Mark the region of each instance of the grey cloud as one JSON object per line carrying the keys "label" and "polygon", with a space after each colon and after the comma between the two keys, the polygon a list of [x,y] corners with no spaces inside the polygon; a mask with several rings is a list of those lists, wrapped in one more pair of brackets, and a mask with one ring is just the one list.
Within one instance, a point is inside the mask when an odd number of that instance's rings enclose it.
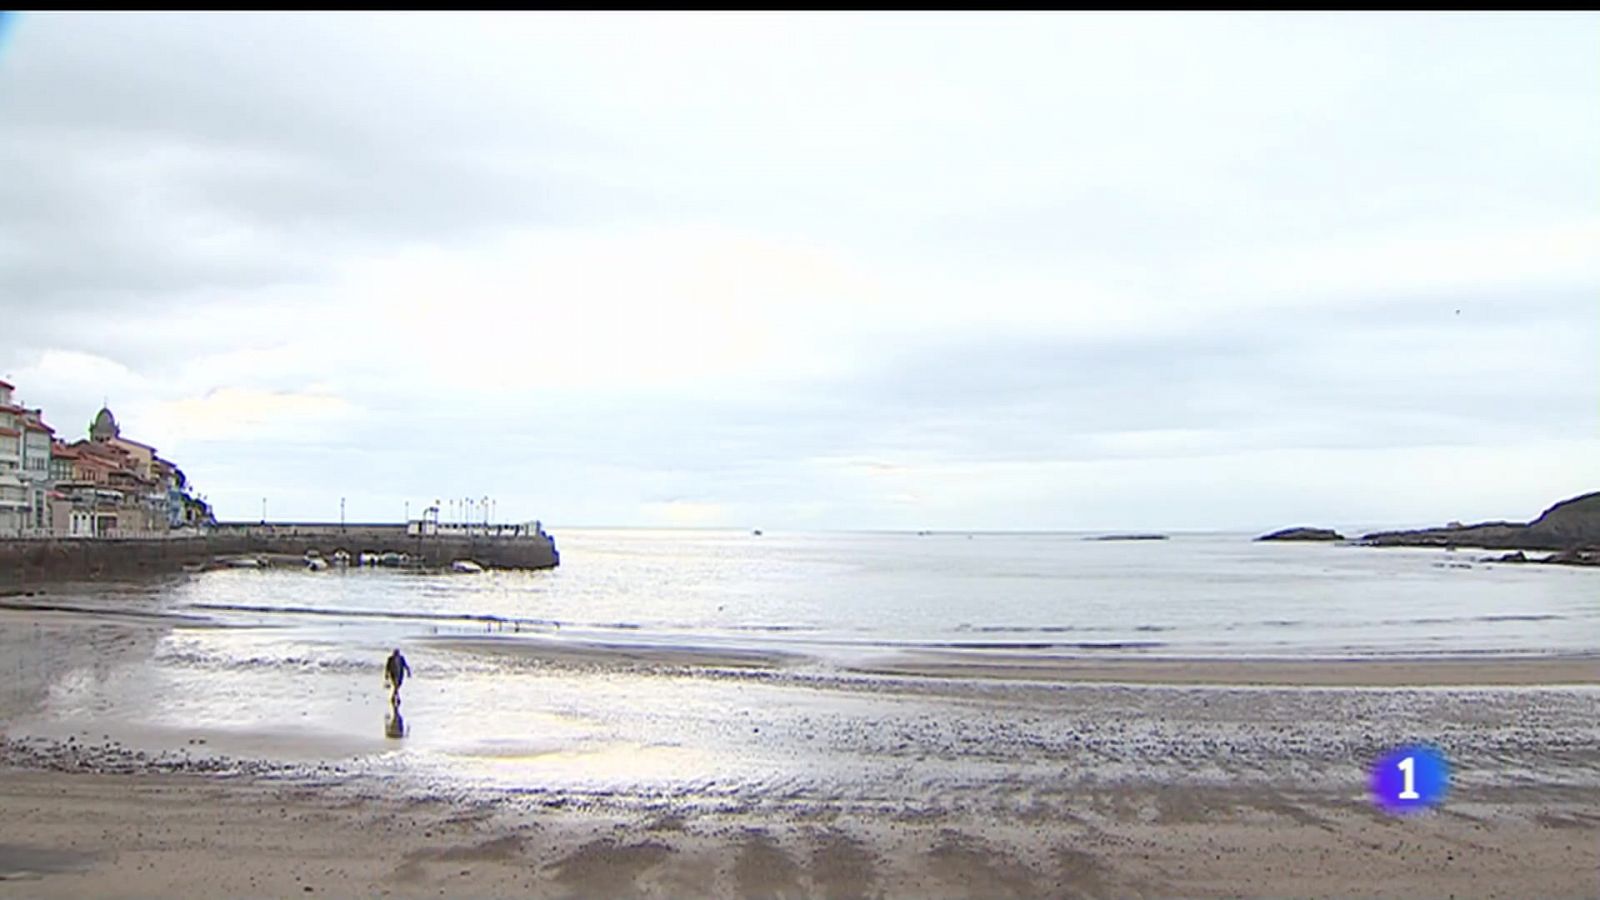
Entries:
{"label": "grey cloud", "polygon": [[26,16],[8,49],[0,87],[0,297],[19,328],[47,334],[61,312],[79,308],[145,308],[169,313],[208,290],[221,293],[314,282],[350,256],[408,241],[463,245],[508,228],[586,221],[626,205],[625,193],[552,172],[544,153],[574,149],[565,131],[540,123],[536,110],[488,105],[482,95],[454,96],[427,81],[428,67],[397,79],[348,49],[352,21],[287,20],[270,17],[62,16]]}
{"label": "grey cloud", "polygon": [[[1514,19],[1505,46],[1480,22],[1463,41],[1429,18],[1389,31],[1365,20],[1282,26],[1300,39],[1346,29],[1304,60],[1266,25],[1237,60],[1214,60],[1238,29],[1219,19],[1194,41],[1177,19],[1161,24],[1168,40],[1106,55],[1112,76],[1088,86],[1048,56],[1072,21],[1039,19],[1015,45],[1001,19],[985,25],[991,47],[968,41],[963,17],[905,44],[898,20],[877,21],[867,39],[836,21],[795,47],[742,46],[732,53],[652,48],[663,91],[621,55],[654,39],[646,28],[619,42],[600,18],[586,25],[596,47],[564,41],[554,63],[514,66],[520,47],[434,42],[436,19],[329,16],[27,16],[17,24],[0,61],[0,322],[0,366],[22,365],[44,348],[76,349],[117,360],[166,391],[182,376],[205,387],[205,354],[288,343],[341,260],[416,243],[469,246],[506,230],[642,218],[798,237],[931,276],[955,267],[969,283],[1104,269],[1181,294],[1185,261],[1440,222],[1533,224],[1571,222],[1600,183],[1591,161],[1600,119],[1578,67],[1593,55],[1541,20]],[[628,518],[642,499],[785,504],[821,498],[873,517],[860,498],[829,497],[808,461],[846,459],[904,463],[1127,458],[1169,451],[1116,443],[1125,433],[1182,431],[1192,456],[1289,447],[1400,447],[1445,443],[1515,446],[1526,440],[1593,436],[1593,295],[1460,293],[1323,300],[1314,311],[1198,309],[1188,332],[1116,339],[991,333],[975,296],[970,330],[881,346],[852,377],[774,384],[758,399],[716,387],[670,395],[646,386],[607,398],[527,387],[459,396],[390,378],[399,357],[379,352],[299,362],[316,369],[229,378],[323,381],[362,414],[314,439],[189,442],[178,459],[208,490],[307,496],[506,492],[536,509],[596,510],[583,519]],[[849,34],[849,76],[827,83],[811,58],[839,32]],[[1268,83],[1259,59],[1316,81],[1305,90]],[[759,61],[756,88],[730,82],[719,66]],[[1437,35],[1445,45],[1424,64],[1419,48]],[[780,92],[769,117],[761,84]]]}
{"label": "grey cloud", "polygon": [[[461,415],[462,437],[484,465],[509,470],[532,459],[590,461],[634,470],[693,473],[717,483],[772,483],[810,458],[855,458],[926,462],[1088,459],[1150,454],[1116,444],[1127,433],[1173,431],[1192,434],[1192,443],[1160,454],[1201,455],[1283,446],[1333,448],[1509,443],[1538,438],[1582,438],[1593,423],[1581,413],[1592,403],[1592,383],[1563,368],[1542,369],[1532,360],[1475,372],[1472,360],[1445,374],[1403,352],[1450,350],[1453,331],[1427,331],[1423,312],[1397,305],[1392,321],[1383,309],[1357,316],[1342,308],[1310,316],[1266,315],[1189,334],[1118,340],[973,335],[930,345],[883,347],[881,367],[862,378],[774,385],[757,400],[690,394],[569,403],[530,399]],[[1583,300],[1548,296],[1520,307],[1456,298],[1486,321],[1469,326],[1492,342],[1497,329],[1520,322],[1553,336],[1593,325]],[[1350,356],[1327,365],[1307,360],[1324,346],[1350,349]],[[1451,307],[1443,324],[1459,327]]]}
{"label": "grey cloud", "polygon": [[[1278,312],[1192,334],[1116,341],[1002,337],[968,340],[896,354],[866,384],[837,387],[852,402],[841,414],[866,434],[884,435],[892,450],[936,449],[966,458],[1018,457],[1051,458],[1106,454],[1099,436],[1121,432],[1184,430],[1222,435],[1214,450],[1244,447],[1261,438],[1305,446],[1411,446],[1424,444],[1512,442],[1534,438],[1576,438],[1592,433],[1592,381],[1562,347],[1549,359],[1462,358],[1450,371],[1438,372],[1433,359],[1450,354],[1462,327],[1476,334],[1482,346],[1495,347],[1497,330],[1514,321],[1555,344],[1573,334],[1595,333],[1587,301],[1564,298],[1522,308],[1518,315],[1502,308],[1491,321],[1462,326],[1451,308],[1433,310],[1438,329],[1419,329],[1420,313],[1402,313],[1389,323],[1381,307],[1353,323],[1344,311],[1291,317]],[[1325,361],[1327,347],[1349,351],[1345,358]],[[1483,314],[1484,303],[1458,302]]]}
{"label": "grey cloud", "polygon": [[164,139],[178,133],[200,143],[232,148],[375,156],[418,146],[439,148],[456,145],[466,136],[489,147],[521,145],[529,137],[544,138],[545,147],[574,137],[570,126],[556,131],[538,110],[508,105],[478,89],[493,84],[493,74],[477,71],[470,55],[432,41],[427,29],[381,27],[382,17],[232,14],[226,15],[112,15],[26,16],[17,27],[4,62],[8,76],[0,91],[11,124],[50,133],[117,135]]}

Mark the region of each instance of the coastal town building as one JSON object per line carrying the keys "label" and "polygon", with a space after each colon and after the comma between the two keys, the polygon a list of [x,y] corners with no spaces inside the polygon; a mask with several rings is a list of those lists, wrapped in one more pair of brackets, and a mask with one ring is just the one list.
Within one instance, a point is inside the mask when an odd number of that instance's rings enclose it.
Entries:
{"label": "coastal town building", "polygon": [[0,380],[0,533],[5,533],[19,529],[27,506],[27,498],[20,474],[22,466],[22,431],[17,426],[17,416],[13,398],[14,385]]}
{"label": "coastal town building", "polygon": [[187,478],[175,464],[160,457],[155,447],[123,436],[120,427],[109,408],[102,408],[89,426],[88,437],[70,443],[57,439],[38,409],[29,409],[15,402],[13,385],[0,380],[0,536],[97,538],[159,535],[212,523],[211,511],[204,501],[191,493]]}
{"label": "coastal town building", "polygon": [[14,533],[47,529],[51,450],[53,430],[43,422],[41,410],[28,408],[16,402],[13,385],[0,380],[0,533]]}
{"label": "coastal town building", "polygon": [[37,530],[48,527],[50,482],[49,472],[54,430],[42,421],[42,410],[34,409],[22,413],[22,463],[21,476],[29,503],[29,508],[26,514],[27,526]]}

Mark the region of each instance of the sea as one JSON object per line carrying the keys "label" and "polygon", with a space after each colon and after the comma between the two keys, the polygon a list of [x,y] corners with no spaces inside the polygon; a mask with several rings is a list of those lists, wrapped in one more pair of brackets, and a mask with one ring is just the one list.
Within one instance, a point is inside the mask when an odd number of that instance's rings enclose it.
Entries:
{"label": "sea", "polygon": [[560,567],[543,571],[492,571],[481,575],[419,574],[372,568],[318,573],[279,570],[210,572],[149,597],[162,611],[196,614],[229,624],[270,627],[278,639],[320,642],[344,635],[383,644],[421,635],[496,633],[614,646],[780,650],[828,661],[881,651],[930,648],[1126,655],[1283,657],[1569,652],[1600,648],[1600,573],[1576,568],[1488,563],[1493,551],[1366,547],[1318,543],[1255,542],[1246,534],[1179,534],[1164,540],[1107,540],[1090,533],[765,533],[682,530],[575,530],[559,532]]}

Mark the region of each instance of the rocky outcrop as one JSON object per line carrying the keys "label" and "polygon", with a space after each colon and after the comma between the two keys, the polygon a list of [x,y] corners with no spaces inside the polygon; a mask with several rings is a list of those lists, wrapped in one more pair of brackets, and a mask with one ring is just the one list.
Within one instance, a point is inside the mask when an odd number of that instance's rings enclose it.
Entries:
{"label": "rocky outcrop", "polygon": [[1361,543],[1377,546],[1467,546],[1491,549],[1564,551],[1600,545],[1600,491],[1559,502],[1530,523],[1499,521],[1416,530],[1371,533],[1360,538]]}
{"label": "rocky outcrop", "polygon": [[1497,557],[1483,557],[1478,562],[1489,563],[1530,563],[1593,567],[1600,566],[1600,547],[1593,546],[1570,549],[1551,554],[1542,558],[1530,558],[1522,551],[1516,551]]}
{"label": "rocky outcrop", "polygon": [[1575,548],[1556,553],[1540,561],[1551,564],[1581,566],[1600,566],[1600,546],[1591,546],[1589,547]]}
{"label": "rocky outcrop", "polygon": [[1600,492],[1594,492],[1564,501],[1553,506],[1528,525],[1529,531],[1549,541],[1558,542],[1567,549],[1585,546],[1600,546]]}
{"label": "rocky outcrop", "polygon": [[1344,541],[1344,537],[1334,530],[1305,527],[1295,527],[1280,530],[1256,538],[1257,541]]}

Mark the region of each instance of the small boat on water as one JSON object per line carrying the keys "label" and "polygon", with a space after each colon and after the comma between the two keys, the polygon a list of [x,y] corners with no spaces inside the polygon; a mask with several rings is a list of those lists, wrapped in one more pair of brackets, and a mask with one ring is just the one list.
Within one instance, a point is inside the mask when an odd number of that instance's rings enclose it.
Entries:
{"label": "small boat on water", "polygon": [[470,574],[478,574],[484,572],[484,568],[479,564],[474,561],[466,559],[454,560],[451,565],[451,572]]}
{"label": "small boat on water", "polygon": [[412,561],[410,554],[392,551],[381,552],[371,551],[360,551],[356,561],[359,566],[366,567],[406,567],[411,565]]}

